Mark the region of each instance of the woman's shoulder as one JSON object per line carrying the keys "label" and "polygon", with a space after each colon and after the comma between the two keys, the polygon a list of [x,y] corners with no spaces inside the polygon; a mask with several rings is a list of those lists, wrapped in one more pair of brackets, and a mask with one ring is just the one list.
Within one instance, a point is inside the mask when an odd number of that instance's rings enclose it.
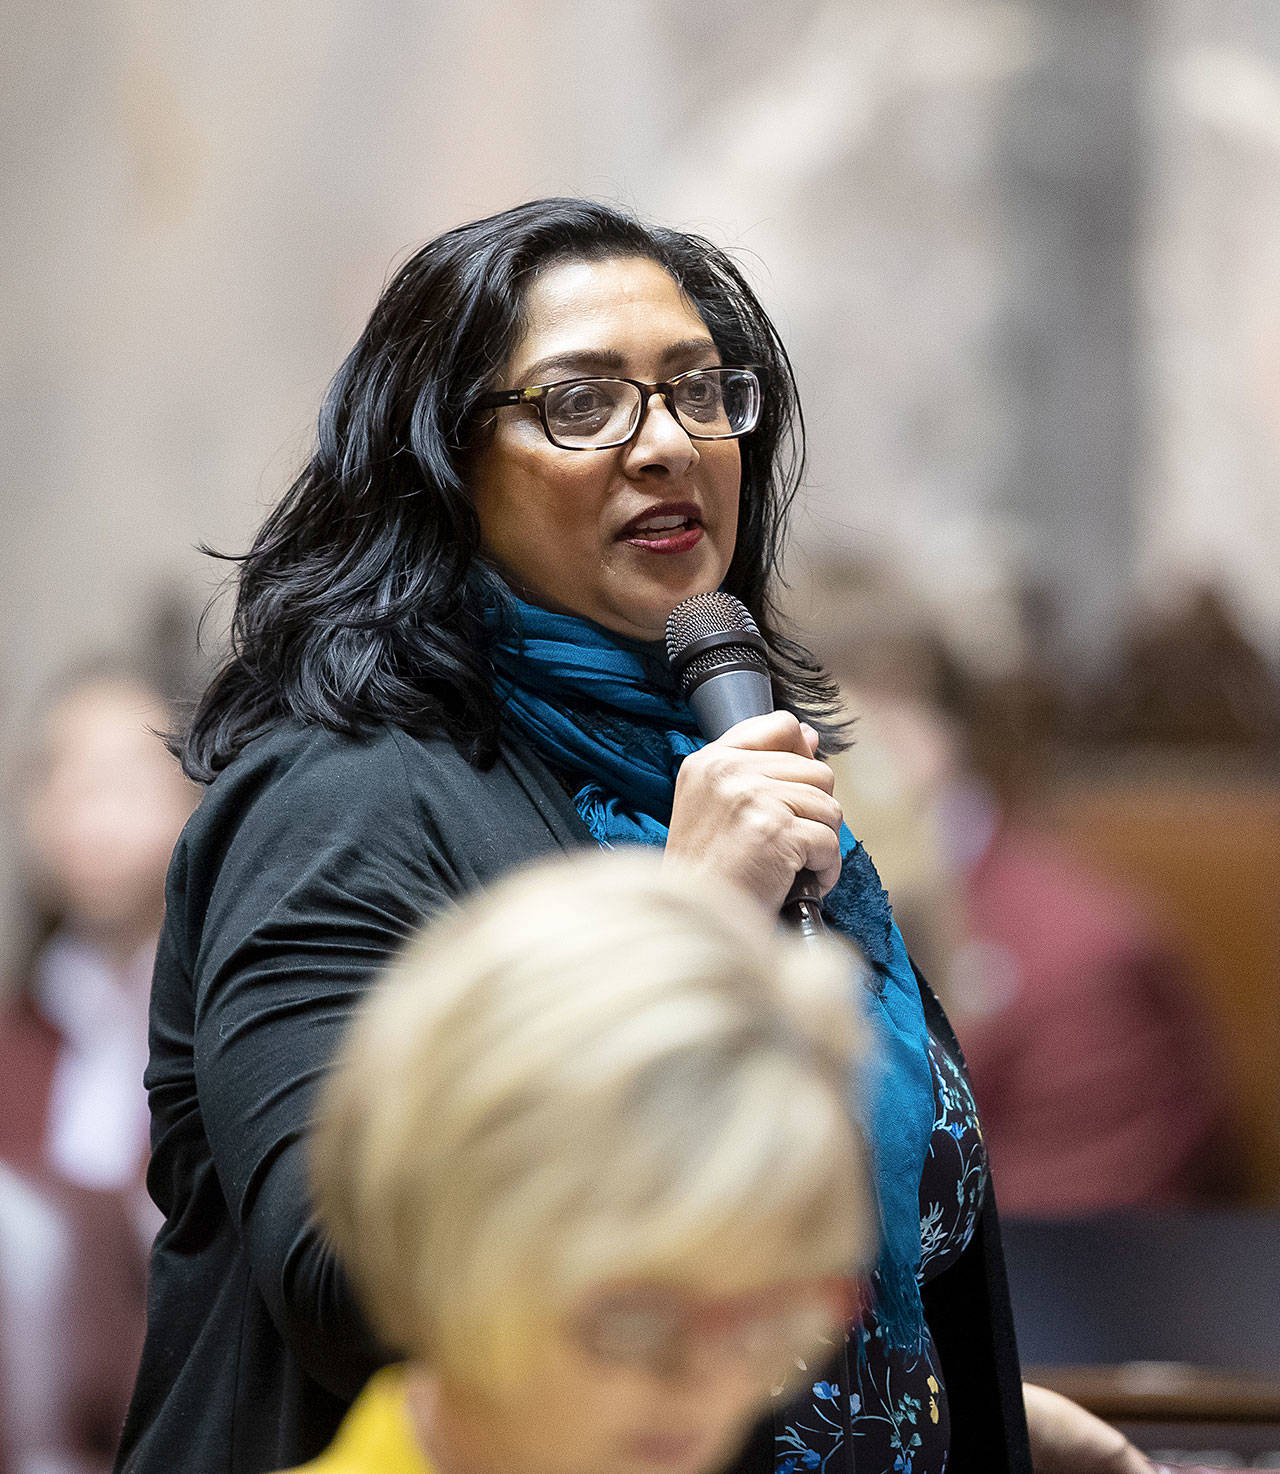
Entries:
{"label": "woman's shoulder", "polygon": [[251,741],[210,783],[175,847],[166,885],[166,918],[156,976],[171,968],[178,980],[214,975],[224,950],[239,946],[262,929],[277,930],[304,917],[310,929],[366,926],[400,936],[449,896],[469,888],[469,834],[464,818],[480,826],[475,810],[448,823],[449,797],[466,757],[445,743],[407,744],[393,728],[378,728],[359,738],[300,723],[280,724]]}
{"label": "woman's shoulder", "polygon": [[292,720],[280,722],[251,740],[208,786],[210,794],[291,777],[297,779],[314,775],[313,781],[348,784],[359,781],[376,787],[395,779],[397,770],[450,772],[472,766],[458,744],[444,736],[413,736],[392,724],[379,724],[360,734],[343,733],[320,724]]}
{"label": "woman's shoulder", "polygon": [[230,815],[239,820],[252,811],[269,819],[280,813],[297,826],[313,813],[328,818],[403,806],[407,795],[421,799],[477,779],[476,772],[459,746],[445,738],[415,737],[392,725],[379,725],[360,735],[345,734],[317,724],[290,721],[280,723],[250,741],[208,786],[189,829],[193,835],[220,827]]}
{"label": "woman's shoulder", "polygon": [[329,855],[340,866],[437,866],[462,890],[497,869],[553,846],[578,841],[576,812],[553,778],[522,752],[508,747],[490,767],[474,764],[457,744],[443,737],[419,737],[387,724],[360,736],[345,735],[320,726],[285,722],[254,739],[210,783],[176,850],[170,885],[198,897],[230,872],[245,879],[289,873]]}
{"label": "woman's shoulder", "polygon": [[383,849],[400,841],[409,849],[421,845],[421,796],[433,787],[448,786],[450,769],[466,760],[446,743],[430,743],[432,752],[407,752],[393,728],[380,727],[362,736],[350,736],[313,724],[290,722],[278,724],[249,742],[208,785],[175,850],[169,884],[199,892],[221,872],[228,857],[241,856],[248,870],[267,871],[292,864],[290,858],[325,852],[335,847]]}

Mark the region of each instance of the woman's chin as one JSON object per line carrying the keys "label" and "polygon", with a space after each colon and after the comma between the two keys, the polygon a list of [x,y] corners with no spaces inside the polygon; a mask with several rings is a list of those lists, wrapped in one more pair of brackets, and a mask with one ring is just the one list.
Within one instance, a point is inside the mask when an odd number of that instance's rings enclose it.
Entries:
{"label": "woman's chin", "polygon": [[[679,602],[690,594],[682,594],[675,598],[657,602],[644,608],[634,608],[616,612],[611,611],[605,616],[592,616],[596,622],[612,632],[634,641],[647,642],[665,642],[667,618]],[[690,590],[691,594],[701,590]]]}
{"label": "woman's chin", "polygon": [[598,591],[596,597],[575,597],[566,591],[558,591],[559,597],[545,589],[535,589],[508,578],[509,585],[520,598],[550,612],[584,619],[612,633],[640,642],[664,642],[669,614],[681,602],[695,595],[712,591],[720,586],[724,575],[718,565],[697,570],[688,570],[679,578],[635,580],[612,580]]}
{"label": "woman's chin", "polygon": [[667,623],[672,610],[686,599],[716,590],[723,581],[723,574],[717,567],[683,579],[665,582],[659,587],[649,586],[630,598],[611,601],[607,616],[592,616],[595,621],[616,632],[637,640],[665,641]]}

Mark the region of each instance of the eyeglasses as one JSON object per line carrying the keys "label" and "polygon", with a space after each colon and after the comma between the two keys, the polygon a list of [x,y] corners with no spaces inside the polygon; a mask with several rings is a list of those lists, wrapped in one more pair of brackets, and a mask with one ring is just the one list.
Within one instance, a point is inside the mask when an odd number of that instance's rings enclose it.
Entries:
{"label": "eyeglasses", "polygon": [[615,377],[584,377],[486,394],[479,402],[480,409],[525,403],[536,408],[546,437],[559,448],[579,450],[605,449],[627,444],[638,432],[651,396],[659,394],[690,438],[710,440],[736,438],[750,432],[758,423],[762,405],[763,370],[747,367],[716,367],[690,370],[668,381],[651,383]]}
{"label": "eyeglasses", "polygon": [[625,1368],[662,1373],[684,1364],[693,1345],[704,1346],[751,1375],[770,1383],[816,1356],[821,1347],[838,1344],[862,1308],[862,1292],[858,1281],[836,1278],[789,1283],[762,1292],[722,1299],[697,1297],[669,1287],[641,1286],[606,1291],[587,1304],[571,1321],[571,1331],[578,1344],[597,1360]]}

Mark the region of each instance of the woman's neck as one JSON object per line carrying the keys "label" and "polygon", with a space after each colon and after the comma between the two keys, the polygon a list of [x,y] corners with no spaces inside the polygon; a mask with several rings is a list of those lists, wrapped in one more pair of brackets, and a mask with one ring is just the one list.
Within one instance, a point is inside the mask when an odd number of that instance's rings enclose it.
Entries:
{"label": "woman's neck", "polygon": [[517,1474],[507,1451],[495,1435],[491,1424],[471,1401],[445,1389],[438,1378],[426,1367],[410,1364],[406,1376],[406,1399],[410,1425],[419,1449],[432,1467],[433,1474]]}

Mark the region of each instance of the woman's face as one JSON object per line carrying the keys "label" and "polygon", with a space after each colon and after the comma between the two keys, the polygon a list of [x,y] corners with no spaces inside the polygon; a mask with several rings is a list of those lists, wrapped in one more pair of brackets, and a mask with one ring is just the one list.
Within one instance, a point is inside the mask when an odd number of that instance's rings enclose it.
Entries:
{"label": "woman's face", "polygon": [[[785,1328],[799,1315],[809,1321],[813,1308],[812,1291],[781,1284],[708,1299],[659,1290],[660,1309],[646,1309],[633,1292],[626,1297],[620,1325],[585,1344],[569,1329],[542,1338],[521,1373],[495,1378],[480,1391],[437,1383],[420,1363],[411,1382],[410,1407],[423,1446],[440,1466],[487,1470],[520,1468],[527,1474],[707,1474],[726,1465],[769,1400],[771,1388],[796,1370],[794,1332]],[[635,1339],[647,1346],[654,1338],[653,1319],[667,1316],[673,1298],[692,1307],[681,1319],[679,1337],[667,1348],[654,1341],[652,1359],[635,1357]],[[606,1351],[619,1337],[631,1347],[626,1360],[617,1360]],[[835,1335],[839,1320],[834,1312],[823,1333]],[[804,1342],[804,1353],[811,1356],[816,1343]]]}
{"label": "woman's face", "polygon": [[45,717],[42,747],[25,800],[24,823],[28,862],[43,900],[76,928],[105,939],[158,925],[163,909],[164,881],[171,851],[195,801],[195,791],[149,727],[164,721],[163,704],[154,693],[124,680],[85,682],[61,698]]}
{"label": "woman's face", "polygon": [[[691,440],[660,396],[652,396],[637,434],[629,444],[608,449],[560,449],[548,441],[532,406],[499,408],[493,437],[474,464],[472,489],[484,545],[516,592],[541,607],[584,617],[617,633],[645,641],[662,639],[668,614],[684,598],[719,587],[734,554],[741,464],[736,440]],[[721,362],[720,356],[699,314],[664,268],[643,257],[620,257],[556,265],[532,281],[525,298],[527,327],[497,381],[499,388],[521,388],[578,376],[603,375],[653,382]]]}

